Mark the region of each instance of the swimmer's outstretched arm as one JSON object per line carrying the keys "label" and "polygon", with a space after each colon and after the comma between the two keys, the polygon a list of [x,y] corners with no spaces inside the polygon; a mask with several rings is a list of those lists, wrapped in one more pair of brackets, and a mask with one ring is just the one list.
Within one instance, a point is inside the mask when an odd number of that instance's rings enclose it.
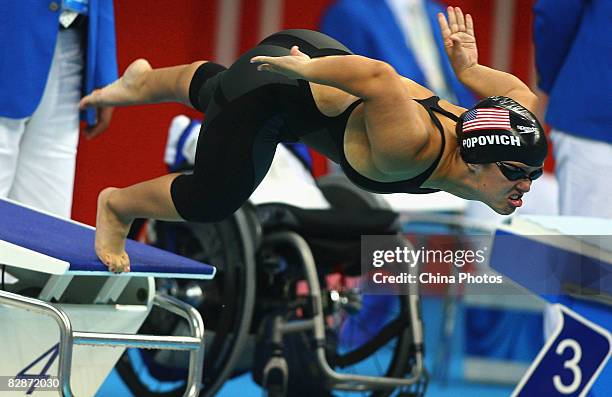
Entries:
{"label": "swimmer's outstretched arm", "polygon": [[427,114],[421,113],[410,89],[402,81],[402,77],[387,63],[361,56],[353,55],[328,56],[312,59],[294,46],[289,55],[276,57],[272,56],[256,56],[251,59],[252,64],[257,62],[259,71],[279,73],[291,78],[306,80],[310,82],[338,88],[352,95],[363,99],[365,120],[370,158],[377,170],[385,174],[405,173],[407,169],[419,171],[422,165],[431,162],[430,153],[426,149],[430,141],[429,120]]}
{"label": "swimmer's outstretched arm", "polygon": [[485,97],[498,95],[512,98],[533,112],[537,105],[537,97],[522,81],[513,75],[478,64],[478,56],[473,21],[470,14],[464,15],[460,7],[447,7],[448,21],[442,12],[437,15],[446,51],[455,73],[460,81],[472,90],[478,95]]}
{"label": "swimmer's outstretched arm", "polygon": [[296,79],[302,79],[315,83],[334,87],[365,100],[376,96],[382,91],[393,88],[385,85],[399,82],[399,77],[392,66],[385,62],[357,55],[326,56],[317,58],[311,58],[300,51],[298,45],[291,48],[291,56],[256,56],[252,58],[251,63],[259,63],[258,69],[262,71],[268,71],[282,74],[288,77]]}
{"label": "swimmer's outstretched arm", "polygon": [[196,70],[205,61],[195,62],[191,64],[155,69],[144,59],[138,59],[128,66],[122,77],[104,88],[98,89],[81,99],[80,108],[92,106],[104,107],[109,106],[123,106],[167,102],[178,102],[190,106],[189,93],[189,85]]}

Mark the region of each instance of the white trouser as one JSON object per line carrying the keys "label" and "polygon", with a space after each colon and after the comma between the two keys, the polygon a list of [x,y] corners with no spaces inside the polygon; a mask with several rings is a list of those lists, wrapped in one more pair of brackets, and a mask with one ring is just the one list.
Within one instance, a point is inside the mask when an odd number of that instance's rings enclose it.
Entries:
{"label": "white trouser", "polygon": [[555,172],[559,183],[559,209],[561,215],[586,216],[605,218],[612,218],[612,205],[610,205],[610,198],[612,194],[612,144],[601,141],[592,140],[583,138],[556,130],[551,132],[556,166]]}
{"label": "white trouser", "polygon": [[[555,159],[555,171],[559,186],[559,211],[561,215],[576,216],[584,216],[604,218],[612,218],[612,205],[610,205],[610,197],[612,193],[612,145],[605,142],[587,139],[552,129],[551,137]],[[545,338],[549,337],[561,318],[559,312],[554,310],[553,306],[547,305],[544,317],[544,330]]]}
{"label": "white trouser", "polygon": [[83,62],[83,55],[79,30],[71,29],[59,31],[53,60],[43,96],[39,105],[31,116],[23,119],[13,119],[0,117],[0,197],[7,197],[17,201],[62,216],[69,217],[71,212],[77,146],[79,133],[79,119],[78,104],[81,93]]}

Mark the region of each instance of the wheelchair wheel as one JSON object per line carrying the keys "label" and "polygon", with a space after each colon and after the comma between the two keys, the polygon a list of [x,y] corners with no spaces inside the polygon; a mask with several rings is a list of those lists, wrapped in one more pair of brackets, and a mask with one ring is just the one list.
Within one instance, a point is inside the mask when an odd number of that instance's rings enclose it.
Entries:
{"label": "wheelchair wheel", "polygon": [[[205,322],[206,334],[204,372],[202,396],[212,396],[227,377],[231,376],[232,357],[236,356],[239,346],[237,341],[245,338],[248,328],[243,326],[245,316],[250,320],[253,302],[245,293],[254,283],[253,277],[247,277],[244,242],[234,217],[219,223],[201,224],[156,222],[154,230],[157,236],[156,246],[204,262],[214,264],[218,270],[214,280],[201,282],[182,280],[157,281],[157,289],[191,304],[199,310]],[[189,358],[189,353],[161,350],[128,349],[121,357],[116,367],[120,376],[133,394],[140,397],[156,396],[161,397],[183,396],[185,388]],[[163,335],[185,335],[188,325],[181,319],[154,307],[139,332]]]}

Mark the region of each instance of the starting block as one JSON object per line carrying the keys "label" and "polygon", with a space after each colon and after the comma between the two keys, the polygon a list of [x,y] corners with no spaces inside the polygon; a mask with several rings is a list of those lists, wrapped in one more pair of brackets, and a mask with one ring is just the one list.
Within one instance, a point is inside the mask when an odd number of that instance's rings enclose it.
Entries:
{"label": "starting block", "polygon": [[[208,280],[213,278],[216,271],[215,267],[192,260],[133,241],[127,240],[126,248],[131,260],[131,273],[111,274],[95,255],[94,248],[95,230],[89,226],[43,213],[7,200],[0,200],[0,334],[2,346],[0,360],[0,395],[5,391],[13,391],[18,379],[50,379],[57,373],[56,384],[40,382],[49,387],[36,389],[36,395],[93,396],[114,366],[126,347],[184,350],[190,351],[190,365],[185,396],[199,395],[204,353],[204,326],[199,312],[192,307],[172,297],[156,294],[154,278],[182,278]],[[136,334],[154,304],[186,319],[190,329],[190,336],[140,335]],[[39,382],[30,382],[28,387],[18,389],[24,394],[31,394]]]}

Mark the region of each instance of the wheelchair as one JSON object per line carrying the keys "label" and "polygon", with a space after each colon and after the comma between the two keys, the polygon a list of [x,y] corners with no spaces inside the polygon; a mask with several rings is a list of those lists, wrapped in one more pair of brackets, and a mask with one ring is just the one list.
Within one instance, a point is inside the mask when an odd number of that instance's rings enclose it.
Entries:
{"label": "wheelchair", "polygon": [[[415,285],[409,293],[389,295],[364,295],[359,280],[361,271],[360,248],[362,235],[389,235],[398,246],[411,246],[402,235],[398,215],[379,197],[357,189],[343,176],[331,175],[318,180],[318,187],[331,205],[331,209],[305,209],[282,203],[246,204],[227,220],[211,224],[151,222],[148,228],[149,239],[158,247],[217,266],[219,272],[212,281],[201,282],[178,280],[158,283],[157,288],[194,306],[201,312],[206,326],[205,358],[202,396],[215,396],[226,380],[252,371],[254,379],[269,397],[329,396],[358,394],[379,397],[392,395],[423,396],[427,385],[428,376],[423,364],[424,348],[419,296]],[[117,371],[127,386],[136,396],[182,396],[184,389],[188,356],[181,352],[130,349],[118,360]],[[180,334],[188,324],[153,309],[140,332],[164,332],[168,334]],[[416,272],[418,268],[406,268],[406,272]]]}

